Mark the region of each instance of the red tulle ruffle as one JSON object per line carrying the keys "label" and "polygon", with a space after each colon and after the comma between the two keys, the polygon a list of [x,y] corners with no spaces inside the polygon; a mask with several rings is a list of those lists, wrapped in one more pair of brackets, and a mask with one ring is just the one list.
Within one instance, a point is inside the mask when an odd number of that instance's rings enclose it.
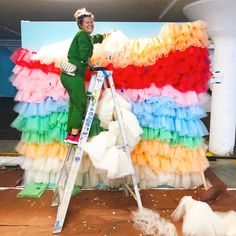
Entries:
{"label": "red tulle ruffle", "polygon": [[36,60],[32,60],[31,57],[37,52],[32,52],[28,50],[23,48],[19,48],[12,54],[10,58],[15,64],[32,69],[40,69],[46,73],[50,72],[53,73],[60,74],[60,69],[55,67],[54,63],[48,64],[41,64],[40,61]]}
{"label": "red tulle ruffle", "polygon": [[[114,68],[111,64],[107,66],[107,70],[113,71],[113,77],[116,88],[122,89],[126,89],[130,88],[135,89],[141,89],[150,87],[151,83],[154,83],[157,87],[161,88],[167,85],[172,85],[173,87],[181,92],[196,91],[197,93],[204,92],[208,89],[207,83],[211,76],[209,54],[207,48],[200,48],[191,46],[186,50],[182,52],[181,51],[177,51],[169,53],[167,57],[163,57],[157,60],[155,64],[151,66],[145,66],[139,67],[131,65],[124,68]],[[86,74],[86,79],[89,79],[91,75],[88,70]]]}
{"label": "red tulle ruffle", "polygon": [[[168,56],[158,59],[154,65],[150,66],[141,66],[141,67],[130,65],[124,68],[114,68],[112,64],[109,64],[106,69],[112,71],[113,71],[113,77],[115,85],[117,89],[139,89],[148,88],[153,82],[159,89],[167,85],[171,85],[176,89],[181,92],[194,91],[198,93],[207,91],[208,87],[207,83],[211,76],[209,54],[207,48],[201,48],[192,46],[184,51],[177,51],[169,53]],[[48,72],[60,74],[60,69],[55,67],[54,63],[48,64],[41,64],[39,61],[31,60],[31,56],[35,54],[35,52],[31,52],[26,49],[20,48],[11,56],[11,60],[16,64],[33,69],[34,68],[40,69],[47,73]],[[91,79],[91,73],[88,69],[86,72],[86,80]]]}

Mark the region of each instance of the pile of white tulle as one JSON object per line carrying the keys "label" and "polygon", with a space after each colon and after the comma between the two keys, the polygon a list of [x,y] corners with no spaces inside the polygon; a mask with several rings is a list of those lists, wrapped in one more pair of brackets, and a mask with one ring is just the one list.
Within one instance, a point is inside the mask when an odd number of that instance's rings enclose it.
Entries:
{"label": "pile of white tulle", "polygon": [[190,196],[186,196],[181,199],[180,203],[172,215],[173,220],[176,221],[183,219],[182,232],[184,236],[236,236],[236,211],[222,212],[214,212],[207,203],[195,200]]}
{"label": "pile of white tulle", "polygon": [[[108,130],[102,132],[96,136],[91,138],[88,142],[84,144],[83,149],[88,155],[95,168],[100,169],[107,171],[107,178],[112,179],[120,178],[124,176],[134,174],[134,169],[123,147],[123,143],[120,131],[119,123],[116,116],[114,103],[110,89],[106,89],[103,94],[101,99],[99,102],[96,112],[101,122],[100,126]],[[119,105],[123,119],[126,134],[128,143],[130,150],[140,141],[140,135],[142,134],[142,130],[139,124],[135,115],[130,111],[131,107],[129,103],[122,98],[119,94],[117,94]]]}

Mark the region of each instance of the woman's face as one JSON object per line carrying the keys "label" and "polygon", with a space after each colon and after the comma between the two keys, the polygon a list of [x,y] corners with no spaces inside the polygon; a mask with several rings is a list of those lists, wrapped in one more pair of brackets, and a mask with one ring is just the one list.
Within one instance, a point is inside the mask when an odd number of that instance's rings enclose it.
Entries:
{"label": "woman's face", "polygon": [[93,32],[94,26],[93,18],[89,17],[85,17],[83,20],[81,27],[81,28],[87,32],[89,34]]}

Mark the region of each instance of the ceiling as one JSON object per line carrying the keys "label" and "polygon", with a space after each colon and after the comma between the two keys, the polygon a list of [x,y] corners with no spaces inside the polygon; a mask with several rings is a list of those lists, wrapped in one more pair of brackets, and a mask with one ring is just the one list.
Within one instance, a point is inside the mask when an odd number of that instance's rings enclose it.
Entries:
{"label": "ceiling", "polygon": [[[118,21],[139,22],[137,21],[154,22],[162,21],[167,22],[178,22],[189,21],[183,14],[182,11],[183,7],[190,3],[194,2],[194,0],[0,0],[0,40],[20,40],[20,20],[39,21],[73,21],[73,15],[76,9],[83,7],[85,7],[95,15],[95,21]],[[165,11],[169,5],[170,9],[165,15]],[[159,18],[164,12],[164,16],[160,19]]]}

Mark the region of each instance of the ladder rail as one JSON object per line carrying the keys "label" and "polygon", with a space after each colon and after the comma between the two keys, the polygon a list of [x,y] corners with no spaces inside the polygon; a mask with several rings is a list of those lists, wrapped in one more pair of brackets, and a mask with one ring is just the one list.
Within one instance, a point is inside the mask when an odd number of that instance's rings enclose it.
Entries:
{"label": "ladder rail", "polygon": [[125,150],[128,157],[128,161],[130,162],[130,166],[132,166],[133,170],[133,174],[131,174],[132,179],[135,193],[136,199],[138,206],[139,210],[142,210],[143,208],[141,198],[139,192],[137,181],[137,179],[133,165],[128,144],[127,138],[125,133],[125,129],[122,115],[117,97],[117,96],[113,80],[111,73],[106,74],[108,73],[105,71],[103,71],[104,75],[109,77],[108,78],[108,79],[114,102],[115,108],[116,113],[118,121],[120,128],[122,138]]}
{"label": "ladder rail", "polygon": [[83,145],[87,140],[95,112],[102,86],[103,85],[104,77],[102,73],[98,71],[94,87],[93,99],[90,99],[89,104],[84,123],[82,128],[80,137],[75,154],[72,163],[67,182],[66,182],[63,196],[59,206],[54,227],[53,233],[60,233],[62,230],[65,218],[69,204],[74,185],[79,169],[83,156],[83,151],[82,147]]}
{"label": "ladder rail", "polygon": [[[104,68],[100,68],[100,70],[96,72],[96,76],[92,75],[88,91],[89,103],[85,118],[81,132],[80,138],[75,151],[73,155],[71,154],[75,146],[71,145],[68,151],[68,153],[63,163],[63,166],[57,182],[56,190],[53,199],[52,205],[55,206],[59,204],[55,223],[53,233],[60,233],[62,230],[67,212],[69,205],[71,196],[76,179],[81,163],[83,156],[83,144],[87,142],[88,137],[91,126],[95,113],[99,97],[101,92],[102,86],[104,83],[104,87],[107,88],[106,78],[107,79],[112,93],[113,100],[122,138],[123,143],[123,147],[127,155],[128,160],[133,172],[131,175],[134,189],[134,194],[128,185],[124,183],[126,194],[128,196],[128,191],[132,194],[136,201],[138,206],[139,210],[143,209],[138,187],[136,176],[131,157],[124,126],[123,119],[117,96],[111,72],[104,70]],[[67,171],[67,165],[71,160],[72,162],[68,175]],[[62,187],[62,195],[60,191]]]}
{"label": "ladder rail", "polygon": [[[73,145],[70,145],[66,156],[63,162],[61,171],[56,182],[56,186],[52,200],[52,202],[51,206],[53,207],[58,206],[59,203],[62,196],[60,196],[60,192],[59,190],[60,186],[61,186],[65,183],[66,167],[68,161],[69,161],[71,154],[72,151],[73,153]],[[67,174],[66,178],[68,176]]]}

